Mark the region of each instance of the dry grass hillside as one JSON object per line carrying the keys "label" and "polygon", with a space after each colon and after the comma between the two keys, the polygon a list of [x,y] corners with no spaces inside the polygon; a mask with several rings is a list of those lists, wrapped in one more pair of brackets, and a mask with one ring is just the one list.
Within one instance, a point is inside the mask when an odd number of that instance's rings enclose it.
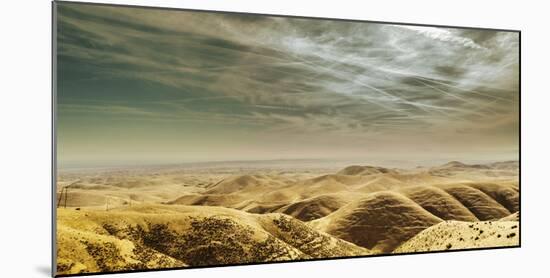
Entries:
{"label": "dry grass hillside", "polygon": [[57,222],[58,274],[66,274],[139,269],[230,264],[364,255],[397,252],[409,252],[519,245],[519,164],[514,161],[479,164],[468,164],[455,161],[438,166],[403,169],[356,165],[342,168],[270,168],[264,165],[258,168],[235,167],[201,168],[164,167],[72,172],[59,174]]}
{"label": "dry grass hillside", "polygon": [[292,216],[300,220],[304,221],[308,221],[320,218],[328,215],[337,210],[343,206],[347,203],[347,197],[336,194],[326,194],[311,198],[291,203],[291,204],[284,206],[276,211]]}
{"label": "dry grass hillside", "polygon": [[411,200],[395,192],[384,191],[371,194],[366,197],[353,202],[343,207],[334,213],[322,219],[315,220],[311,225],[330,234],[361,246],[381,252],[388,252],[405,240],[413,236],[424,229],[436,224],[442,220],[433,215]]}
{"label": "dry grass hillside", "polygon": [[497,221],[475,222],[445,221],[427,229],[421,232],[394,250],[394,253],[401,253],[425,251],[436,251],[493,247],[514,246],[518,245],[519,231],[519,225],[517,221]]}
{"label": "dry grass hillside", "polygon": [[151,205],[141,205],[109,211],[58,209],[58,274],[127,270],[145,268],[157,268],[230,264],[333,257],[366,255],[371,254],[369,250],[313,229],[300,221],[282,214],[251,214],[231,209],[201,206]]}

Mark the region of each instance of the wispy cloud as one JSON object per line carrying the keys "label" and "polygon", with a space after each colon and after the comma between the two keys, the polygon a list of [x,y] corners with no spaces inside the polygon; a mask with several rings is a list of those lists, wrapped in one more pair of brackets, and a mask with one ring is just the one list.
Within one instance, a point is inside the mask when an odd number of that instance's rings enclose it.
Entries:
{"label": "wispy cloud", "polygon": [[[107,7],[64,3],[60,5],[58,39],[62,86],[60,100],[62,113],[108,115],[113,118],[171,122],[184,121],[236,125],[240,123],[255,126],[258,133],[291,135],[306,133],[313,138],[347,136],[359,138],[399,138],[419,137],[419,131],[429,137],[439,137],[451,140],[459,134],[467,133],[470,139],[490,137],[496,128],[510,138],[516,134],[518,113],[518,36],[512,33],[490,31],[408,26],[266,17]],[[98,97],[98,102],[88,102],[80,94],[89,89],[88,95]]]}
{"label": "wispy cloud", "polygon": [[452,31],[444,28],[431,27],[419,26],[404,26],[406,25],[400,26],[399,27],[415,31],[422,35],[435,40],[439,40],[445,42],[453,43],[461,45],[465,47],[476,49],[480,49],[487,50],[487,49],[475,43],[472,39],[460,36],[456,34]]}

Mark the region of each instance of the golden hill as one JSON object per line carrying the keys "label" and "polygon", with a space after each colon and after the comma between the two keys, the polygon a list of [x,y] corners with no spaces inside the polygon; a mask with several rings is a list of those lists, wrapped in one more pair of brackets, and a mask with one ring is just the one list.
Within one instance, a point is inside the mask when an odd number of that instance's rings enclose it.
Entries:
{"label": "golden hill", "polygon": [[478,180],[485,179],[507,179],[517,177],[519,173],[519,163],[515,161],[498,162],[486,164],[467,164],[456,161],[453,161],[440,166],[430,168],[429,173],[435,176],[446,177],[451,177],[465,179],[474,179]]}
{"label": "golden hill", "polygon": [[455,198],[471,211],[479,220],[492,220],[499,219],[512,213],[490,196],[478,189],[465,184],[450,184],[441,186],[440,187]]}
{"label": "golden hill", "polygon": [[[324,217],[311,222],[311,226],[340,238],[379,252],[388,252],[421,231],[444,220],[474,221],[495,220],[510,216],[513,220],[512,212],[516,212],[519,196],[514,189],[514,184],[476,183],[454,183],[429,186],[406,186],[390,191],[381,191],[359,195],[346,195],[348,204],[338,209]],[[505,206],[511,207],[511,212]]]}
{"label": "golden hill", "polygon": [[446,220],[477,221],[478,221],[477,217],[465,206],[451,195],[442,189],[432,186],[416,186],[414,187],[407,187],[402,189],[403,194],[437,217]]}
{"label": "golden hill", "polygon": [[375,174],[388,173],[392,173],[395,171],[385,168],[381,167],[367,166],[352,165],[345,168],[336,173],[339,175],[368,175]]}
{"label": "golden hill", "polygon": [[376,192],[379,191],[395,189],[397,188],[406,186],[407,184],[403,182],[396,178],[392,177],[388,175],[378,175],[378,176],[362,185],[356,189],[356,191],[364,193]]}
{"label": "golden hill", "polygon": [[285,185],[282,181],[275,179],[265,175],[239,175],[241,176],[236,176],[225,179],[218,183],[208,189],[205,193],[210,194],[225,194],[232,193],[240,191],[261,190],[267,187],[279,187]]}
{"label": "golden hill", "polygon": [[481,191],[489,196],[511,212],[517,212],[519,209],[519,186],[515,183],[491,183],[485,182],[483,183],[469,183],[468,185]]}
{"label": "golden hill", "polygon": [[445,221],[421,232],[394,250],[394,253],[452,250],[460,249],[483,248],[490,247],[519,246],[519,223],[516,221],[499,221],[473,222]]}
{"label": "golden hill", "polygon": [[58,230],[58,274],[80,273],[166,267],[215,265],[317,258],[363,255],[370,254],[369,250],[321,232],[316,231],[300,221],[282,214],[257,215],[231,209],[215,207],[166,205],[142,205],[109,211],[59,209],[57,222]]}
{"label": "golden hill", "polygon": [[443,220],[433,215],[414,202],[400,194],[388,191],[384,191],[370,194],[366,197],[353,202],[341,208],[337,211],[323,218],[312,221],[311,225],[319,229],[337,237],[364,247],[381,252],[387,252],[392,250],[404,241],[415,235],[419,232]]}
{"label": "golden hill", "polygon": [[347,203],[344,197],[337,195],[334,194],[330,195],[322,195],[308,199],[295,202],[280,208],[276,211],[292,216],[300,220],[304,221],[308,221],[320,218],[325,216],[335,211]]}

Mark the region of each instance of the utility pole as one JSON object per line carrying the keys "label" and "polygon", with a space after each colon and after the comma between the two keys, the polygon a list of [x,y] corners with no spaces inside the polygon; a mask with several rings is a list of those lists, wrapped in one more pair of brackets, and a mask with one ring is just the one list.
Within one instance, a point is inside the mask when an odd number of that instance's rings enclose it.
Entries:
{"label": "utility pole", "polygon": [[65,195],[64,204],[64,208],[66,208],[67,204],[68,189],[68,186],[64,188],[65,190]]}
{"label": "utility pole", "polygon": [[59,208],[61,204],[61,200],[63,197],[64,195],[64,208],[68,207],[67,206],[68,191],[69,187],[74,185],[81,181],[82,180],[79,180],[72,183],[61,188],[60,196],[58,198],[57,208]]}
{"label": "utility pole", "polygon": [[62,187],[59,197],[58,196],[57,208],[59,208],[62,196],[63,196],[63,194],[65,187]]}

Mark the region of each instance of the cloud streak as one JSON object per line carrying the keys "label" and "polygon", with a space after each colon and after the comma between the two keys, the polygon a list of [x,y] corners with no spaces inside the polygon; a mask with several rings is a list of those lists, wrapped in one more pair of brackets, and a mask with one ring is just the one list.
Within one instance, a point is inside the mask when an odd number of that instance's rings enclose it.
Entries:
{"label": "cloud streak", "polygon": [[[376,143],[385,142],[403,147],[434,141],[448,140],[449,149],[472,142],[505,150],[517,148],[519,77],[518,36],[514,33],[492,31],[426,27],[227,14],[112,7],[80,4],[60,3],[58,7],[58,47],[60,117],[84,122],[91,117],[104,117],[116,121],[192,122],[223,129],[225,124],[227,134],[238,131],[241,123],[257,136],[306,137],[311,141],[330,142],[352,140]],[[78,129],[67,124],[65,130]]]}

